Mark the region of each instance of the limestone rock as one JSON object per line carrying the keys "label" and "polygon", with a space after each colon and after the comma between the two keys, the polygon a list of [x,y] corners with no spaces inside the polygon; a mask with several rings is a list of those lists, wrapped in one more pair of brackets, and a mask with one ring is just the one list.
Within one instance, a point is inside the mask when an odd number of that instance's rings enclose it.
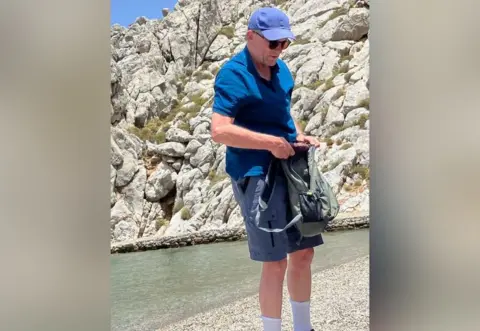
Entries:
{"label": "limestone rock", "polygon": [[163,143],[158,145],[149,143],[147,141],[147,153],[152,155],[155,154],[174,157],[182,157],[185,151],[185,147],[186,146],[181,143],[177,142],[169,142]]}
{"label": "limestone rock", "polygon": [[294,90],[292,94],[292,102],[294,105],[291,110],[296,118],[306,118],[310,116],[315,106],[316,99],[318,98],[318,94],[310,89],[305,87],[301,87]]}
{"label": "limestone rock", "polygon": [[141,230],[142,231],[142,237],[156,236],[162,225],[158,222],[164,219],[165,213],[162,208],[160,203],[145,202],[144,207]]}
{"label": "limestone rock", "polygon": [[187,160],[188,159],[190,158],[192,154],[196,153],[196,152],[200,146],[201,147],[202,145],[198,140],[194,139],[192,139],[188,144],[186,147],[184,156]]}
{"label": "limestone rock", "polygon": [[164,197],[175,187],[177,176],[177,174],[173,168],[168,165],[164,163],[160,163],[157,167],[155,171],[151,174],[146,183],[145,191],[146,199],[149,201],[154,202],[158,201]]}
{"label": "limestone rock", "polygon": [[345,125],[349,126],[355,124],[363,117],[364,115],[367,119],[369,115],[369,110],[366,109],[362,107],[361,108],[357,108],[353,110],[348,113],[345,119]]}
{"label": "limestone rock", "polygon": [[123,196],[124,201],[128,204],[133,213],[136,218],[140,218],[142,214],[143,210],[144,194],[147,177],[146,170],[142,165],[139,169],[135,175],[132,180],[127,186],[123,187],[119,191],[120,195]]}
{"label": "limestone rock", "polygon": [[369,190],[368,189],[356,194],[352,194],[343,192],[343,191],[339,193],[339,198],[342,203],[340,204],[340,208],[339,212],[342,213],[365,212],[368,212],[369,208]]}
{"label": "limestone rock", "polygon": [[181,214],[181,212],[177,212],[177,213],[173,215],[170,221],[169,227],[167,229],[164,234],[164,236],[175,236],[188,233],[192,233],[195,232],[195,229],[191,223],[187,221],[182,219]]}
{"label": "limestone rock", "polygon": [[194,155],[190,158],[190,164],[195,167],[199,167],[205,164],[210,163],[213,161],[215,156],[213,151],[212,144],[210,143],[206,143],[198,149]]}
{"label": "limestone rock", "polygon": [[314,83],[319,80],[319,73],[318,69],[323,66],[325,60],[324,56],[320,56],[313,56],[308,60],[302,64],[296,73],[297,81],[298,83],[306,85]]}
{"label": "limestone rock", "polygon": [[110,174],[110,204],[111,208],[116,202],[115,187],[116,171],[115,169],[111,164],[110,169],[111,167]]}
{"label": "limestone rock", "polygon": [[369,97],[369,92],[364,82],[362,81],[358,81],[353,85],[349,86],[346,90],[345,98],[342,111],[345,116],[352,110],[358,108],[362,106],[361,102],[366,101]]}
{"label": "limestone rock", "polygon": [[116,143],[112,136],[110,140],[111,148],[111,165],[117,167],[121,166],[124,160],[123,159],[122,151]]}
{"label": "limestone rock", "polygon": [[[369,40],[367,39],[364,43],[360,43],[352,47],[351,52],[350,50],[350,55],[354,55],[352,59],[349,63],[350,68],[357,67],[355,66],[360,66],[368,61],[369,57]],[[361,47],[359,50],[357,48]]]}
{"label": "limestone rock", "polygon": [[115,181],[115,186],[122,187],[128,184],[133,178],[136,172],[138,171],[139,167],[136,160],[135,156],[130,153],[131,152],[126,151],[123,155],[123,160],[122,165],[118,168]]}
{"label": "limestone rock", "polygon": [[312,117],[310,119],[308,123],[305,128],[305,133],[307,134],[311,134],[312,132],[317,130],[323,123],[324,119],[326,115],[326,112],[316,112],[316,114]]}
{"label": "limestone rock", "polygon": [[[134,240],[175,236],[182,241],[194,242],[197,233],[208,233],[206,242],[212,242],[215,234],[244,229],[243,217],[233,195],[230,179],[225,171],[226,146],[212,141],[210,133],[215,79],[219,69],[236,53],[244,49],[248,18],[257,7],[273,5],[271,1],[255,1],[227,0],[223,1],[179,0],[172,11],[162,9],[163,18],[152,20],[141,16],[126,28],[115,24],[111,29],[110,90],[110,117],[111,131],[110,168],[111,242],[115,245]],[[330,143],[319,151],[322,170],[341,200],[342,212],[368,211],[368,180],[358,174],[369,167],[369,4],[365,0],[354,3],[347,0],[288,0],[281,4],[291,18],[292,27],[298,38],[281,56],[295,78],[295,87],[292,93],[291,113],[305,125],[305,133],[319,136]],[[168,239],[168,245],[179,242]]]}
{"label": "limestone rock", "polygon": [[230,44],[230,40],[227,36],[223,35],[218,35],[215,39],[210,47],[208,52],[206,56],[209,60],[215,61],[219,61],[229,57],[231,53],[229,45]]}
{"label": "limestone rock", "polygon": [[166,139],[171,142],[187,143],[193,138],[190,134],[190,133],[184,130],[177,128],[174,127],[169,129],[166,133]]}
{"label": "limestone rock", "polygon": [[312,39],[315,41],[319,41],[323,43],[324,43],[333,39],[332,38],[341,23],[344,17],[340,16],[330,20],[325,23],[325,25],[316,31]]}
{"label": "limestone rock", "polygon": [[328,0],[311,0],[309,1],[305,1],[302,5],[298,4],[299,8],[294,11],[293,16],[292,23],[297,24],[303,22],[309,18],[314,17],[318,17],[327,12],[327,18],[334,9],[340,9],[342,1],[336,0],[332,1]]}
{"label": "limestone rock", "polygon": [[336,28],[332,35],[331,39],[332,41],[347,40],[359,41],[364,35],[366,35],[369,29],[369,10],[365,8],[352,8],[347,15],[340,23]]}
{"label": "limestone rock", "polygon": [[130,240],[136,238],[138,235],[139,227],[135,220],[135,219],[131,210],[124,200],[122,199],[115,204],[112,209],[111,212],[112,242],[120,242]]}
{"label": "limestone rock", "polygon": [[327,115],[325,120],[327,125],[329,124],[333,124],[337,126],[339,126],[343,124],[344,120],[344,116],[340,110],[340,108],[333,105],[331,105],[328,109]]}

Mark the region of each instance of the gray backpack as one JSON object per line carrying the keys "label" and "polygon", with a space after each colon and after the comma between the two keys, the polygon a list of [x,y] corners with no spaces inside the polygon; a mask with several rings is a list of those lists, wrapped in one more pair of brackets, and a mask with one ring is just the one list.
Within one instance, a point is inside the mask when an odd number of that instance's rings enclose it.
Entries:
{"label": "gray backpack", "polygon": [[[259,203],[259,211],[256,218],[258,227],[263,230],[269,232],[280,232],[286,230],[292,226],[296,226],[302,237],[311,237],[322,233],[330,222],[338,215],[339,209],[339,203],[331,187],[322,174],[320,169],[314,158],[316,148],[313,146],[299,144],[294,146],[295,155],[287,159],[283,160],[275,159],[271,162]],[[279,170],[282,172],[286,180],[288,190],[290,215],[291,219],[284,228],[279,229],[273,228],[268,228],[259,223],[259,217],[260,213],[266,210],[273,190],[275,186],[275,180]]]}

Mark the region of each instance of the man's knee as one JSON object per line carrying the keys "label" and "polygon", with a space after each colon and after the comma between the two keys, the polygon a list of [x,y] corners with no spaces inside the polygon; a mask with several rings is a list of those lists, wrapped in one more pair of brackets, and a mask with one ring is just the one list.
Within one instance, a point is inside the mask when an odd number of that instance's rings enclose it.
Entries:
{"label": "man's knee", "polygon": [[289,262],[291,267],[294,269],[300,270],[301,269],[308,268],[311,264],[313,260],[314,254],[314,249],[312,248],[305,248],[307,249],[300,250],[290,254],[290,260]]}
{"label": "man's knee", "polygon": [[271,277],[278,277],[282,278],[284,276],[287,266],[287,259],[283,259],[279,261],[269,262],[264,262],[263,265],[263,272]]}

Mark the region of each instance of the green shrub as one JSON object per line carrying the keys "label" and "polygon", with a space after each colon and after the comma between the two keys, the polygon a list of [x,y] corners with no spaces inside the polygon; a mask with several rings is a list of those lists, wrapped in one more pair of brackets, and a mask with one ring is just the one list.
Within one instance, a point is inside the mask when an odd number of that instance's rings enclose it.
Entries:
{"label": "green shrub", "polygon": [[201,107],[201,105],[193,104],[188,107],[183,109],[183,112],[190,118],[195,115],[200,111]]}
{"label": "green shrub", "polygon": [[187,207],[183,207],[181,210],[181,217],[183,220],[187,220],[191,218],[191,216],[192,216],[190,211]]}
{"label": "green shrub", "polygon": [[339,74],[343,73],[347,73],[349,68],[348,64],[344,64],[342,65],[335,65],[332,72],[332,76],[334,77],[338,75]]}
{"label": "green shrub", "polygon": [[230,26],[224,26],[220,29],[219,34],[220,35],[224,35],[230,39],[234,37],[235,33],[234,27]]}
{"label": "green shrub", "polygon": [[345,61],[349,61],[353,59],[353,55],[347,54],[343,55],[342,55],[339,61],[341,63]]}
{"label": "green shrub", "polygon": [[190,126],[188,122],[183,122],[179,124],[178,127],[180,129],[185,131],[190,132]]}
{"label": "green shrub", "polygon": [[169,220],[163,219],[164,218],[160,218],[156,220],[156,228],[157,232],[162,226],[168,226],[169,224]]}
{"label": "green shrub", "polygon": [[344,124],[345,125],[339,126],[335,126],[331,129],[330,130],[327,136],[328,137],[334,136],[335,135],[340,132],[344,131],[347,127],[350,127]]}
{"label": "green shrub", "polygon": [[281,6],[287,2],[287,0],[274,0],[274,4],[277,6]]}
{"label": "green shrub", "polygon": [[360,101],[359,100],[358,107],[362,107],[368,109],[369,109],[369,97],[364,99]]}
{"label": "green shrub", "polygon": [[294,41],[294,45],[295,44],[301,45],[310,43],[310,40],[308,39],[298,38]]}
{"label": "green shrub", "polygon": [[305,87],[306,87],[313,90],[317,89],[317,88],[323,84],[324,84],[325,81],[323,80],[318,80],[316,81],[315,81],[309,84],[305,85]]}
{"label": "green shrub", "polygon": [[212,79],[212,74],[208,72],[202,71],[197,71],[196,73],[195,71],[194,77],[195,77],[197,82],[198,82],[205,79]]}
{"label": "green shrub", "polygon": [[165,142],[165,133],[161,130],[164,123],[163,121],[157,118],[149,120],[143,128],[139,128],[134,126],[128,129],[129,132],[135,135],[143,141],[147,141],[159,144]]}
{"label": "green shrub", "polygon": [[176,205],[175,205],[173,209],[173,213],[176,213],[181,210],[184,206],[183,202],[181,201]]}
{"label": "green shrub", "polygon": [[333,87],[334,87],[333,78],[332,76],[331,78],[330,78],[325,82],[325,86],[323,88],[323,92],[325,92]]}
{"label": "green shrub", "polygon": [[212,169],[209,171],[208,178],[210,181],[210,186],[212,186],[217,183],[228,177],[225,175],[218,175],[214,169]]}
{"label": "green shrub", "polygon": [[360,175],[360,177],[364,179],[369,180],[369,168],[365,166],[356,165],[358,166],[354,166],[347,171],[347,175],[352,178],[356,174]]}
{"label": "green shrub", "polygon": [[209,99],[203,98],[200,96],[204,93],[198,93],[196,94],[191,96],[190,99],[193,103],[199,106],[201,106]]}
{"label": "green shrub", "polygon": [[357,122],[357,123],[360,127],[361,129],[365,129],[365,125],[369,117],[367,114],[362,114]]}
{"label": "green shrub", "polygon": [[[138,137],[143,141],[149,141],[153,143],[160,144],[166,142],[166,133],[171,126],[171,123],[179,113],[181,111],[186,114],[186,120],[193,117],[200,111],[201,107],[207,100],[207,99],[201,97],[201,94],[195,94],[190,99],[194,104],[189,107],[185,107],[185,105],[177,100],[173,100],[170,112],[162,119],[158,118],[150,119],[142,129],[135,126],[129,128],[128,131]],[[187,123],[183,123],[178,126],[185,131],[190,131],[190,125]],[[183,93],[178,95],[179,99],[184,97]]]}

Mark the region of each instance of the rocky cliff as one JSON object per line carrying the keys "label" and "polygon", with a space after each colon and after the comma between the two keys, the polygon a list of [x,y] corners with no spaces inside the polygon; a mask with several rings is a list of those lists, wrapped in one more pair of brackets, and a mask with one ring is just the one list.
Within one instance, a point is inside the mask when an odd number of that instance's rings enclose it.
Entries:
{"label": "rocky cliff", "polygon": [[174,10],[159,20],[150,20],[140,17],[127,28],[115,25],[111,29],[111,244],[146,238],[183,235],[200,231],[234,230],[243,228],[242,220],[224,169],[225,147],[212,141],[210,135],[210,121],[214,78],[220,67],[234,54],[243,48],[248,16],[259,6],[277,6],[287,12],[298,39],[282,55],[295,77],[296,85],[293,95],[292,112],[305,128],[306,133],[318,136],[329,146],[319,151],[318,156],[325,175],[338,193],[342,213],[369,211],[369,93],[368,89],[369,69],[369,10],[367,1],[327,0],[260,1],[246,0],[179,0]]}

